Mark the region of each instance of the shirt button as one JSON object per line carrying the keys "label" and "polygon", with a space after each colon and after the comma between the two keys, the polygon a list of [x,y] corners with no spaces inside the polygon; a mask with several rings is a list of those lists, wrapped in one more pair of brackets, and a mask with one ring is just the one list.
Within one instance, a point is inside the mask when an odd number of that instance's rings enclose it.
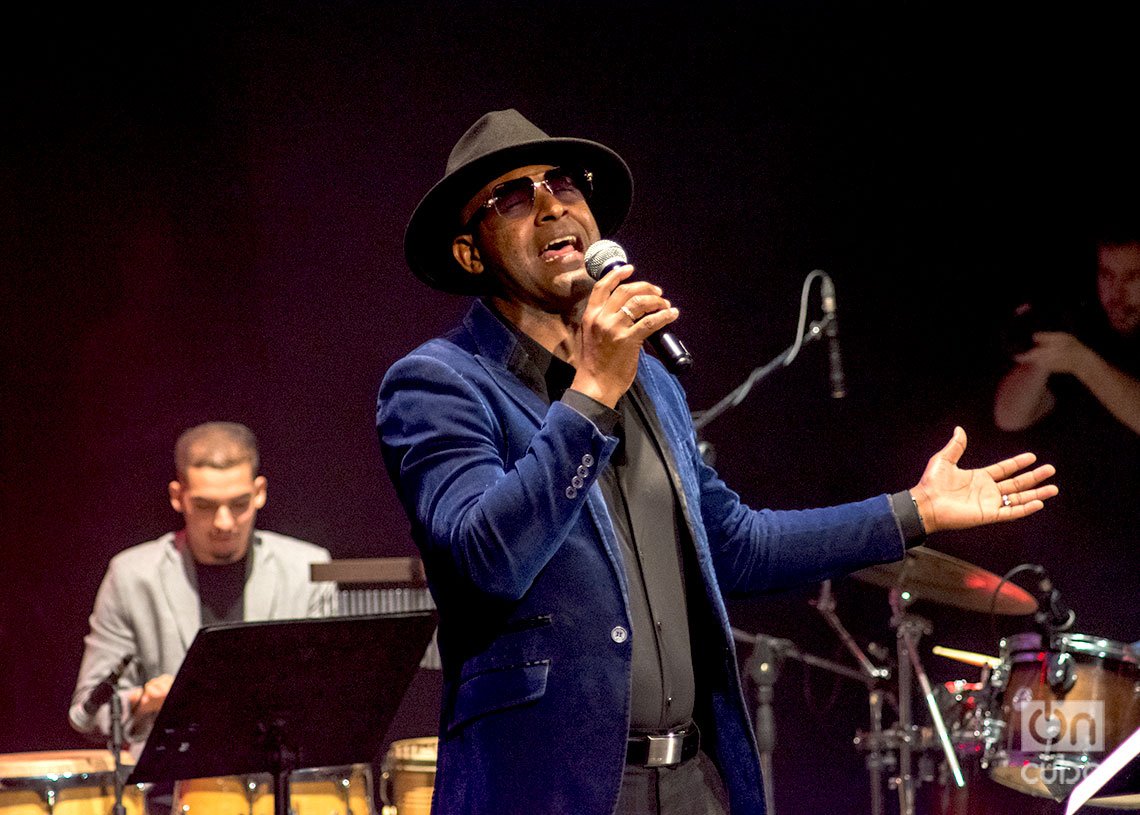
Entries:
{"label": "shirt button", "polygon": [[594,463],[594,458],[591,454],[587,453],[582,458],[582,464],[587,467],[591,467]]}
{"label": "shirt button", "polygon": [[619,625],[613,628],[610,633],[611,639],[616,643],[622,643],[626,641],[628,637],[628,631],[624,627]]}
{"label": "shirt button", "polygon": [[582,478],[576,475],[571,480],[572,487],[575,489],[579,489],[583,486],[584,482]]}
{"label": "shirt button", "polygon": [[580,465],[577,470],[577,475],[582,478],[586,478],[589,474],[589,468],[584,465]]}
{"label": "shirt button", "polygon": [[566,488],[565,494],[567,498],[572,500],[576,498],[577,494],[577,490],[572,485]]}

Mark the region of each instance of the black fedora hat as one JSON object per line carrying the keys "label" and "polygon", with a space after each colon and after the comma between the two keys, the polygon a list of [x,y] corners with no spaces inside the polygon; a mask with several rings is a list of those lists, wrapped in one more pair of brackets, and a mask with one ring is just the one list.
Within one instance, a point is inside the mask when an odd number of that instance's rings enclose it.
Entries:
{"label": "black fedora hat", "polygon": [[520,167],[535,164],[567,165],[589,170],[594,180],[590,206],[602,236],[609,236],[619,227],[629,210],[632,198],[632,177],[627,165],[614,151],[596,142],[577,138],[550,137],[513,108],[487,113],[468,129],[451,151],[443,178],[426,194],[414,211],[405,232],[405,256],[413,273],[433,288],[454,294],[479,294],[482,290],[481,277],[467,272],[454,260],[450,246],[464,226],[460,221],[461,211],[481,188],[498,176]]}

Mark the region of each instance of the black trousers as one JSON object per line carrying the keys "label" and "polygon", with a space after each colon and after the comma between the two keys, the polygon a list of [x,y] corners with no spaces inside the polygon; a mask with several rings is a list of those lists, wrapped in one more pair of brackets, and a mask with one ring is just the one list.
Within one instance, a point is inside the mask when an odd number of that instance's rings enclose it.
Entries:
{"label": "black trousers", "polygon": [[728,798],[723,782],[711,760],[701,750],[694,758],[673,767],[655,768],[627,766],[622,781],[616,815],[728,815]]}

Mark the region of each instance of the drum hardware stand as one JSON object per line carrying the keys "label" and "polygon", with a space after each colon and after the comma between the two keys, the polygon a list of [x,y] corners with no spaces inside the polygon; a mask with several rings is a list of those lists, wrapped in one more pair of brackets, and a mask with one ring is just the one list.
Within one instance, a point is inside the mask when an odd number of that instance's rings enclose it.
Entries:
{"label": "drum hardware stand", "polygon": [[[883,694],[881,690],[872,688],[869,693],[869,700],[871,728],[871,738],[875,747],[868,755],[866,759],[866,765],[870,776],[871,790],[871,812],[875,815],[880,815],[883,811],[882,788],[882,774],[884,769],[890,769],[893,764],[888,753],[881,749],[883,734],[882,720],[883,706]],[[859,737],[854,741],[859,744]]]}
{"label": "drum hardware stand", "polygon": [[[984,709],[980,711],[979,731],[982,742],[982,753],[979,766],[984,770],[988,769],[991,761],[1002,757],[997,749],[997,745],[1001,740],[1006,724],[1001,714],[999,702],[1005,687],[1011,665],[1008,661],[1009,644],[1004,637],[999,641],[999,650],[1002,660],[987,673],[983,672],[982,681],[985,690]],[[993,709],[998,704],[998,711]]]}
{"label": "drum hardware stand", "polygon": [[894,586],[890,591],[890,602],[893,612],[891,626],[896,629],[898,656],[898,697],[900,738],[899,743],[899,780],[898,787],[901,815],[914,815],[916,780],[913,771],[914,735],[912,725],[911,700],[912,694],[912,671],[926,700],[941,747],[958,788],[965,787],[965,781],[931,686],[918,655],[918,637],[933,631],[930,622],[905,610],[915,597]]}

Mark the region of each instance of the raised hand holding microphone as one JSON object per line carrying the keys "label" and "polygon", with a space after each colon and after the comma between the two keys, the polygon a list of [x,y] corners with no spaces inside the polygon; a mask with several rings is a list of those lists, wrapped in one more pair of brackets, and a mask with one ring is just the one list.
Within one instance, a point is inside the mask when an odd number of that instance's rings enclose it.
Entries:
{"label": "raised hand holding microphone", "polygon": [[643,343],[654,333],[677,319],[678,312],[663,295],[662,290],[648,281],[630,279],[635,270],[629,264],[615,264],[592,287],[580,318],[580,344],[573,362],[576,372],[571,388],[613,409],[632,384],[638,369],[638,359]]}
{"label": "raised hand holding microphone", "polygon": [[[586,272],[595,280],[601,280],[609,271],[628,264],[626,253],[620,245],[611,240],[599,240],[587,248],[585,255]],[[691,355],[682,343],[672,332],[661,330],[650,334],[648,338],[655,351],[670,371],[675,374],[683,373],[691,367],[693,360]],[[623,311],[635,324],[640,318],[623,305]]]}

